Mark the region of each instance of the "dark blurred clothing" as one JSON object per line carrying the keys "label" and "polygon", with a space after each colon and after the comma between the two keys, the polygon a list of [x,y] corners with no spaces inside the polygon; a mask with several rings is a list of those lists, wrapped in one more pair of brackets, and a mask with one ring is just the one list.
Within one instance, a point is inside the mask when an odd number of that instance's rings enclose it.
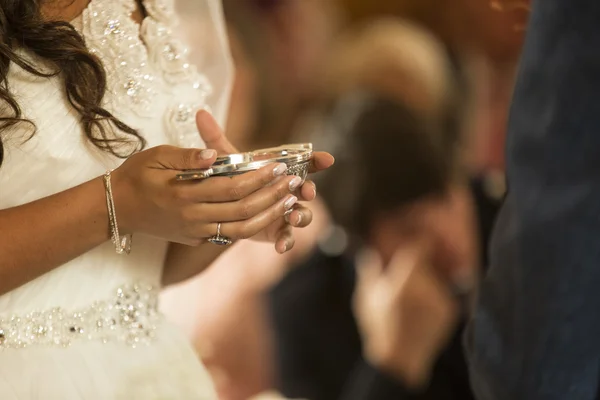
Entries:
{"label": "dark blurred clothing", "polygon": [[590,400],[599,398],[600,374],[600,131],[600,3],[596,0],[541,0],[532,2],[532,9],[508,126],[507,147],[508,194],[498,218],[490,249],[490,268],[484,281],[474,317],[467,336],[473,386],[479,400]]}
{"label": "dark blurred clothing", "polygon": [[[308,261],[294,269],[270,293],[270,305],[276,336],[276,351],[278,359],[279,389],[286,397],[316,400],[384,400],[388,399],[401,400],[467,400],[472,399],[461,339],[464,323],[459,326],[452,341],[439,358],[433,374],[431,384],[425,392],[417,394],[408,392],[401,383],[381,373],[362,360],[361,340],[351,306],[356,277],[353,261],[343,256],[333,257],[318,251]],[[490,196],[483,181],[473,180],[472,190],[479,216],[481,235],[481,247],[485,247],[500,200]],[[483,257],[487,252],[481,251]]]}

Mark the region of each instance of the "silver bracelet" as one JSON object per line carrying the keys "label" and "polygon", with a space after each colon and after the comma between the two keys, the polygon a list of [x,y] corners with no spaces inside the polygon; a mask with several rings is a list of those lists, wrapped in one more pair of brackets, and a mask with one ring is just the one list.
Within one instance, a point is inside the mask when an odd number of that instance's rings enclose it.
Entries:
{"label": "silver bracelet", "polygon": [[104,175],[103,178],[105,189],[109,221],[111,234],[111,238],[115,246],[116,254],[129,254],[131,250],[132,236],[131,234],[124,235],[123,237],[120,236],[117,221],[113,196],[111,184],[111,171],[107,171]]}

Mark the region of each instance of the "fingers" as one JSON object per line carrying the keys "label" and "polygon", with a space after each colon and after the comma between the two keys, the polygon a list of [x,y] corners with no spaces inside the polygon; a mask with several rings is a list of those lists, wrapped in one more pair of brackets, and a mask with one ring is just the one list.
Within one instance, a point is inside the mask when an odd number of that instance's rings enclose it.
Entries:
{"label": "fingers", "polygon": [[[430,329],[438,330],[442,332],[446,330],[453,322],[456,316],[458,309],[458,304],[449,285],[433,268],[425,268],[421,265],[414,264],[406,275],[405,283],[402,288],[394,290],[394,296],[398,304],[398,308],[402,308],[406,310],[413,310],[416,314],[425,315],[430,319]],[[428,323],[424,321],[420,323]]]}
{"label": "fingers", "polygon": [[[309,173],[313,173],[321,171],[326,169],[330,167],[334,164],[335,160],[331,154],[324,152],[314,152],[309,168]],[[213,146],[209,146],[207,147],[214,148]]]}
{"label": "fingers", "polygon": [[358,281],[357,282],[357,292],[362,292],[371,288],[376,284],[382,275],[383,271],[383,264],[380,256],[375,251],[368,249],[364,249],[358,256],[356,260],[356,268]]}
{"label": "fingers", "polygon": [[397,253],[392,259],[386,270],[386,281],[390,286],[390,293],[395,297],[397,302],[410,306],[411,304],[416,308],[422,307],[424,311],[429,312],[434,308],[441,316],[449,313],[454,306],[453,287],[446,277],[437,270],[431,262],[430,244],[426,242],[419,242],[409,248],[405,248]]}
{"label": "fingers", "polygon": [[[292,208],[297,201],[297,196],[289,195],[272,206],[268,209],[248,220],[242,221],[223,223],[221,226],[221,234],[232,239],[247,239],[257,234],[282,217],[286,211]],[[212,223],[207,225],[209,230],[206,235],[207,237],[212,235],[216,232],[217,224]]]}
{"label": "fingers", "polygon": [[311,224],[313,218],[313,214],[311,210],[304,206],[300,205],[296,205],[290,213],[285,216],[286,222],[292,227],[299,228],[303,228]]}
{"label": "fingers", "polygon": [[275,244],[275,249],[279,254],[283,254],[289,251],[294,247],[295,243],[295,239],[292,232],[292,228],[288,225],[285,225],[278,234]]}
{"label": "fingers", "polygon": [[238,151],[229,141],[225,136],[223,132],[211,114],[204,110],[200,110],[196,116],[196,122],[199,133],[205,143],[206,147],[217,150],[218,154],[229,154],[238,153]]}
{"label": "fingers", "polygon": [[154,167],[165,169],[169,169],[181,171],[185,170],[209,168],[215,161],[217,156],[217,151],[210,149],[187,149],[164,145],[147,150],[147,154],[157,165]]}
{"label": "fingers", "polygon": [[[292,176],[281,178],[271,185],[265,186],[241,200],[237,201],[222,203],[202,203],[197,205],[196,209],[198,214],[208,218],[205,222],[230,222],[247,220],[264,211],[282,199],[286,196],[291,197],[291,193],[294,192],[301,183],[301,178]],[[313,218],[310,214],[306,218]],[[304,218],[303,214],[300,219]]]}
{"label": "fingers", "polygon": [[[231,177],[213,177],[200,181],[177,182],[180,197],[184,200],[191,200],[204,203],[215,203],[232,202],[241,200],[264,187],[269,185],[278,178],[283,177],[287,169],[285,164],[267,165],[258,170]],[[292,178],[285,178],[290,182]]]}
{"label": "fingers", "polygon": [[298,196],[301,201],[311,201],[315,199],[317,193],[316,189],[316,185],[311,181],[305,181],[305,182],[302,186],[299,191],[299,196]]}
{"label": "fingers", "polygon": [[429,265],[426,259],[427,255],[425,247],[418,244],[404,247],[395,254],[386,268],[385,272],[387,281],[396,293],[401,293],[415,272],[419,273],[429,269]]}
{"label": "fingers", "polygon": [[424,253],[424,247],[416,246],[405,246],[401,250],[397,251],[388,264],[384,265],[382,259],[375,251],[367,249],[360,253],[357,259],[357,273],[359,280],[359,286],[367,290],[377,284],[385,285],[386,291],[398,293],[403,290],[411,275],[416,268],[423,268],[425,256]]}

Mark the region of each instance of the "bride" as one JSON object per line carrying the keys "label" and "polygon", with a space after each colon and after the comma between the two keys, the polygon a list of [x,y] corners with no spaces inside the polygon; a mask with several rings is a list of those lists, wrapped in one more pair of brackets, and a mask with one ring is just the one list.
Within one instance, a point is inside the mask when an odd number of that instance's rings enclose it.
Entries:
{"label": "bride", "polygon": [[[313,215],[296,201],[314,199],[315,185],[286,175],[284,163],[232,178],[214,178],[191,184],[173,180],[178,170],[210,167],[217,154],[237,151],[225,138],[210,113],[202,110],[212,108],[213,114],[223,117],[229,79],[216,79],[228,70],[227,57],[211,57],[209,45],[196,50],[196,60],[205,60],[203,68],[196,68],[176,32],[183,31],[171,0],[0,0],[0,291],[0,397],[4,399],[211,399],[215,397],[210,381],[188,342],[157,310],[157,289],[197,275],[228,248],[210,243],[210,238],[271,240],[280,254],[294,246],[291,226],[308,226]],[[213,48],[225,48],[219,0],[189,0],[204,6],[202,16],[186,14],[191,25],[205,23],[203,32],[215,31]],[[329,167],[334,161],[327,153],[315,153],[312,172]]]}

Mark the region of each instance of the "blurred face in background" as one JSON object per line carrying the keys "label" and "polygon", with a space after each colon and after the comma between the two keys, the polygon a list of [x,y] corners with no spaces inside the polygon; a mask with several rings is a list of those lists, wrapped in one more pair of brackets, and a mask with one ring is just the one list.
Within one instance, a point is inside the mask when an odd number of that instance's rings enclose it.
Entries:
{"label": "blurred face in background", "polygon": [[372,227],[371,233],[372,245],[383,258],[384,263],[388,263],[397,251],[416,242],[425,242],[430,248],[432,258],[429,262],[446,277],[461,276],[462,271],[468,272],[475,270],[479,259],[478,248],[478,235],[473,202],[468,187],[454,184],[449,190],[447,196],[425,198],[391,212],[379,215]]}

